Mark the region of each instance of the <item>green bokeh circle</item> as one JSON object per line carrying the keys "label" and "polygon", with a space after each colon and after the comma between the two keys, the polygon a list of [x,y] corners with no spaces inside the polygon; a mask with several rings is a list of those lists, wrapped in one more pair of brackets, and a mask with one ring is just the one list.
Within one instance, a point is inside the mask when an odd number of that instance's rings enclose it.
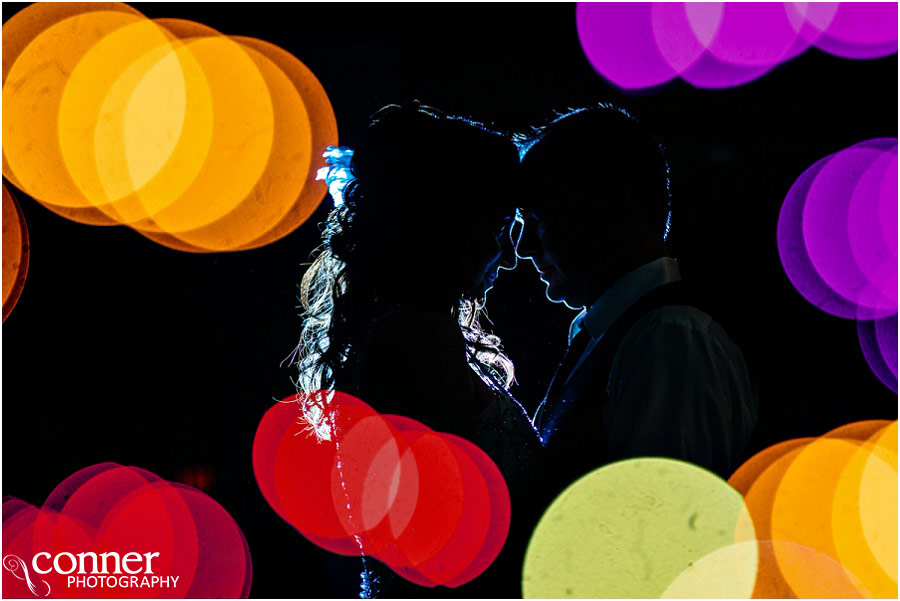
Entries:
{"label": "green bokeh circle", "polygon": [[[523,571],[523,597],[531,598],[659,598],[676,578],[701,558],[721,548],[755,539],[755,533],[741,495],[718,476],[693,464],[665,458],[637,458],[607,465],[578,479],[550,505],[535,529],[526,553]],[[755,578],[756,563],[739,569],[753,569],[751,578]]]}

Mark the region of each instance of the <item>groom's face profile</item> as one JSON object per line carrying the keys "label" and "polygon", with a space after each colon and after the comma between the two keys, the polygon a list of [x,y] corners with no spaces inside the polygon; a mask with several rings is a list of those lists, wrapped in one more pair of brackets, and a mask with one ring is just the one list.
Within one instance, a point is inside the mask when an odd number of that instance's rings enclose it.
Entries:
{"label": "groom's face profile", "polygon": [[517,252],[519,257],[531,260],[538,272],[540,278],[547,286],[546,294],[549,300],[556,302],[564,302],[571,307],[580,307],[591,301],[584,299],[584,292],[589,287],[590,271],[584,263],[587,256],[584,251],[584,243],[583,220],[573,219],[563,211],[549,205],[542,208],[523,211],[524,223],[523,231]]}
{"label": "groom's face profile", "polygon": [[563,279],[555,257],[547,248],[546,237],[547,236],[543,220],[531,210],[523,212],[524,221],[523,232],[517,251],[518,257],[530,259],[538,272],[540,279],[547,285],[547,297],[551,300],[557,302],[563,301],[564,297],[560,292],[559,288]]}

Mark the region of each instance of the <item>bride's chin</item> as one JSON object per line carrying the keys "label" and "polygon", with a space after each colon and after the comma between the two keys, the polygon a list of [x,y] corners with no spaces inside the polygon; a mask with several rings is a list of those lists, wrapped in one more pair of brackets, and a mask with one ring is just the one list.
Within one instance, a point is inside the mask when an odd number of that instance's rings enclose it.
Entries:
{"label": "bride's chin", "polygon": [[492,283],[489,284],[486,280],[482,280],[471,287],[463,296],[471,301],[476,309],[481,309],[484,307],[487,293],[492,287]]}

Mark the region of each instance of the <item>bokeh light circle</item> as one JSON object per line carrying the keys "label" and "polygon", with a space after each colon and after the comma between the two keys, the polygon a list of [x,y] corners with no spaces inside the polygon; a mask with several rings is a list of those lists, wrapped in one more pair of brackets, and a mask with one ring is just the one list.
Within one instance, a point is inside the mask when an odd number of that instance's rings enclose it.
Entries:
{"label": "bokeh light circle", "polygon": [[785,2],[783,4],[786,15],[792,27],[798,34],[799,40],[795,48],[790,54],[795,55],[805,50],[819,38],[832,22],[839,6],[837,2]]}
{"label": "bokeh light circle", "polygon": [[[862,309],[869,318],[889,315],[897,309],[891,311],[883,296],[875,294],[875,288],[857,267],[850,245],[847,223],[847,208],[861,172],[846,172],[835,167],[830,170],[828,179],[843,184],[841,191],[827,187],[825,179],[818,177],[838,154],[821,159],[805,170],[797,179],[788,192],[780,211],[777,226],[777,239],[779,255],[786,274],[797,291],[812,304],[824,312],[846,319],[857,319]],[[875,160],[896,146],[896,138],[879,138],[858,143],[847,149],[849,162],[859,161],[865,170],[867,159]],[[838,282],[843,292],[836,291],[821,273],[811,257],[806,241],[812,236],[818,263],[823,265],[832,280]],[[838,239],[833,248],[829,245],[827,235],[833,232]],[[817,182],[816,195],[811,203],[816,206],[808,210],[809,199]],[[841,273],[836,265],[847,266],[848,273]],[[844,210],[833,211],[836,205],[841,205]],[[877,232],[877,237],[883,240],[883,233]]]}
{"label": "bokeh light circle", "polygon": [[897,35],[898,7],[896,2],[840,2],[833,16],[822,33],[813,43],[819,48],[834,55],[852,59],[873,59],[897,53]]}
{"label": "bokeh light circle", "polygon": [[759,538],[759,569],[753,598],[794,597],[798,598],[897,596],[896,572],[897,544],[896,498],[897,482],[897,421],[869,420],[843,425],[819,437],[784,441],[757,453],[736,471],[729,481],[744,497]]}
{"label": "bokeh light circle", "polygon": [[780,210],[777,228],[777,240],[780,259],[786,274],[796,290],[808,301],[819,309],[834,316],[851,319],[856,318],[857,306],[831,289],[814,268],[810,260],[803,238],[803,211],[809,190],[816,176],[828,162],[832,154],[815,163],[804,171],[791,187]]}
{"label": "bokeh light circle", "polygon": [[2,186],[2,318],[4,322],[15,306],[23,290],[28,271],[30,252],[30,246],[27,228],[23,214],[19,205],[4,182]]}
{"label": "bokeh light circle", "polygon": [[[178,578],[166,583],[126,584],[116,576],[120,573],[117,559],[110,568],[116,584],[79,584],[70,582],[67,575],[52,570],[45,574],[32,574],[31,594],[59,598],[144,598],[148,597],[245,598],[249,596],[252,578],[252,564],[248,546],[239,526],[223,507],[203,492],[180,483],[171,483],[144,469],[107,462],[87,467],[69,476],[54,489],[39,509],[16,499],[3,499],[3,556],[13,554],[28,560],[37,553],[77,555],[81,553],[101,554],[115,551],[121,558],[131,553],[155,551],[151,573]],[[3,583],[5,596],[27,597],[26,579],[4,570]]]}
{"label": "bokeh light circle", "polygon": [[[879,275],[885,282],[873,284],[860,269],[854,257],[848,225],[853,194],[860,179],[873,164],[886,153],[879,148],[855,146],[842,151],[831,157],[815,177],[810,187],[803,210],[803,237],[805,246],[813,266],[828,286],[844,298],[857,305],[868,305],[867,301],[872,297],[866,292],[873,288],[879,290],[889,285],[892,278],[896,289],[896,273],[889,273],[890,269],[879,269]],[[874,317],[883,317],[896,312],[897,303],[895,290],[892,298],[885,298],[879,306],[870,306]],[[881,240],[881,229],[878,224],[870,222],[859,226],[868,225],[862,233],[876,241]],[[897,153],[889,153],[895,162]],[[893,139],[893,149],[896,150],[896,139]],[[886,138],[880,143],[889,143]],[[896,272],[896,262],[892,270]]]}
{"label": "bokeh light circle", "polygon": [[306,182],[306,174],[314,158],[312,154],[310,117],[298,89],[282,69],[265,55],[235,38],[231,38],[253,62],[265,81],[272,101],[273,131],[272,149],[264,170],[253,187],[239,203],[210,222],[197,228],[176,232],[166,227],[162,233],[143,227],[141,233],[159,243],[180,250],[207,251],[223,251],[245,246],[252,243],[275,228],[289,213]]}
{"label": "bokeh light circle", "polygon": [[898,392],[897,363],[897,330],[898,322],[896,312],[893,316],[875,320],[857,320],[857,332],[862,353],[870,369],[882,384],[894,392]]}
{"label": "bokeh light circle", "polygon": [[[855,575],[833,558],[812,548],[794,542],[777,540],[775,541],[758,541],[759,557],[759,571],[752,598],[871,598],[870,594]],[[785,578],[784,573],[790,575],[790,582]]]}
{"label": "bokeh light circle", "polygon": [[[706,50],[706,46],[697,36],[709,40],[714,36],[721,13],[721,3],[711,3],[708,10],[714,12],[704,21],[696,19],[692,22],[688,17],[684,3],[651,3],[651,22],[653,39],[660,54],[675,74],[684,72],[694,65]],[[697,30],[700,23],[706,23],[707,31]]]}
{"label": "bokeh light circle", "polygon": [[[318,169],[322,166],[319,160],[329,147],[338,145],[338,133],[335,115],[326,91],[313,72],[294,56],[278,46],[259,39],[235,36],[235,41],[262,54],[279,67],[290,80],[300,94],[309,119],[310,137],[304,141],[308,146],[311,159],[305,172],[305,179],[298,193],[295,189],[295,201],[279,222],[253,240],[237,247],[236,250],[246,250],[260,247],[285,237],[299,227],[313,214],[327,194],[327,187],[324,181],[317,179]],[[302,161],[298,160],[292,168],[302,172]]]}
{"label": "bokeh light circle", "polygon": [[[9,71],[22,52],[39,34],[52,25],[68,18],[85,12],[98,11],[123,12],[140,16],[140,12],[125,3],[111,2],[38,2],[27,6],[18,12],[3,24],[2,43],[2,81],[5,86]],[[16,180],[8,165],[4,151],[2,162],[2,174],[18,187],[22,187]],[[97,213],[98,218],[102,219],[102,214]]]}
{"label": "bokeh light circle", "polygon": [[756,454],[736,471],[728,481],[743,495],[760,540],[759,572],[753,597],[837,597],[896,596],[896,574],[884,567],[896,564],[897,421],[868,420],[844,425],[819,437],[783,441]]}
{"label": "bokeh light circle", "polygon": [[873,441],[880,437],[887,428],[896,423],[889,420],[862,420],[864,421],[854,422],[840,426],[822,435],[822,438],[844,438],[863,442],[871,440]]}
{"label": "bokeh light circle", "polygon": [[[891,583],[868,558],[866,545],[844,545],[845,553],[838,553],[837,541],[855,540],[859,542],[859,528],[852,511],[846,513],[846,503],[836,505],[842,508],[839,519],[834,520],[835,502],[842,486],[849,486],[852,495],[859,495],[858,474],[861,465],[852,461],[857,451],[865,444],[847,439],[819,438],[798,451],[781,477],[771,508],[772,539],[793,542],[806,546],[837,560],[858,579],[869,593],[881,597],[893,590],[896,595],[896,582]],[[802,566],[782,559],[776,547],[775,552],[780,571],[796,591],[797,584],[809,578]],[[898,485],[894,474],[894,489]],[[852,585],[848,576],[847,586]]]}
{"label": "bokeh light circle", "polygon": [[638,89],[656,86],[667,82],[678,74],[658,51],[653,36],[651,3],[631,3],[611,2],[607,3],[578,3],[576,7],[576,24],[579,40],[588,60],[599,73],[618,86],[627,89]]}
{"label": "bokeh light circle", "polygon": [[[897,496],[898,484],[896,447],[891,449],[869,441],[859,445],[847,462],[835,489],[832,513],[832,527],[837,559],[849,570],[861,579],[869,591],[879,596],[888,594],[897,590],[897,537],[890,534],[897,532]],[[896,433],[896,422],[890,427]]]}
{"label": "bokeh light circle", "polygon": [[3,148],[10,171],[3,173],[29,195],[42,202],[70,207],[90,207],[91,203],[86,199],[70,176],[57,139],[58,133],[59,110],[69,74],[73,72],[81,59],[98,42],[121,27],[146,20],[139,15],[124,12],[94,11],[73,16],[54,24],[35,37],[22,51],[10,69],[3,87]]}
{"label": "bokeh light circle", "polygon": [[[755,541],[755,534],[741,495],[714,474],[689,463],[664,458],[637,458],[607,465],[579,479],[552,503],[541,519],[528,546],[523,572],[523,593],[526,598],[658,597],[695,562],[715,551],[739,543]],[[749,559],[747,579],[755,580],[756,554],[741,553],[737,556]]]}
{"label": "bokeh light circle", "polygon": [[735,598],[748,599],[752,596],[758,575],[759,547],[757,540],[752,540],[734,544],[719,548],[695,561],[670,584],[661,596],[663,598]]}
{"label": "bokeh light circle", "polygon": [[505,542],[510,522],[509,493],[502,476],[489,457],[474,444],[452,435],[435,432],[422,423],[400,416],[381,416],[361,400],[339,392],[320,391],[292,396],[270,408],[259,425],[253,447],[254,471],[262,493],[276,512],[309,540],[324,549],[343,555],[368,555],[380,560],[402,577],[421,586],[459,586],[477,577],[493,562]]}
{"label": "bokeh light circle", "polygon": [[895,3],[730,3],[726,2],[646,3],[584,3],[576,6],[576,27],[583,52],[595,70],[613,84],[625,90],[652,89],[679,77],[698,88],[722,88],[746,84],[805,51],[813,44],[830,53],[849,58],[876,58],[897,52],[897,8]]}
{"label": "bokeh light circle", "polygon": [[[180,138],[185,119],[185,84],[182,67],[174,56],[169,45],[172,36],[149,20],[141,19],[120,26],[106,35],[85,52],[67,78],[61,95],[58,112],[58,143],[69,174],[83,196],[74,200],[73,206],[93,206],[98,208],[127,196],[158,172]],[[149,78],[155,85],[164,118],[153,123],[152,114],[138,117],[144,124],[145,140],[141,150],[146,159],[137,165],[128,164],[127,155],[132,145],[126,134],[130,128],[126,118],[129,101],[136,88],[155,71],[163,74],[161,78]],[[111,217],[120,221],[126,221],[114,212]],[[144,111],[153,104],[142,103]],[[134,182],[136,170],[141,182]],[[201,150],[200,161],[206,150]]]}
{"label": "bokeh light circle", "polygon": [[896,313],[893,316],[875,321],[875,330],[877,343],[883,359],[893,375],[896,378],[898,374],[898,317]]}
{"label": "bokeh light circle", "polygon": [[684,77],[690,82],[701,87],[724,87],[739,84],[757,78],[788,57],[806,48],[803,44],[798,45],[799,34],[792,25],[783,5],[779,3],[685,3],[685,10],[692,29],[711,55],[719,63],[707,69],[704,78],[697,73],[685,72]]}
{"label": "bokeh light circle", "polygon": [[220,252],[257,248],[290,234],[310,216],[327,193],[324,183],[315,179],[322,152],[338,143],[335,116],[321,84],[301,62],[285,51],[261,40],[225,36],[199,23],[176,19],[149,20],[126,5],[111,3],[72,3],[68,8],[25,9],[4,27],[4,176],[52,211],[75,221],[95,225],[126,224],[159,244],[186,252]]}
{"label": "bokeh light circle", "polygon": [[860,176],[850,198],[847,225],[852,256],[861,272],[871,285],[874,293],[882,297],[876,307],[896,307],[898,282],[897,271],[896,238],[888,241],[883,220],[892,220],[895,227],[897,222],[897,197],[887,199],[881,191],[892,186],[885,179],[893,178],[893,188],[896,188],[898,156],[896,146],[892,151],[881,153]]}

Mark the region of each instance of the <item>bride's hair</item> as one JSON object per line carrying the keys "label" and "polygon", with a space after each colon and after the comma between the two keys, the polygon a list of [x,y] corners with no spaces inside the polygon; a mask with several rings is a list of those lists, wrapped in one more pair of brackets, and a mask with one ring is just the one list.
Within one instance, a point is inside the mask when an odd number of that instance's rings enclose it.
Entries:
{"label": "bride's hair", "polygon": [[[333,389],[341,385],[342,371],[353,351],[354,336],[366,328],[379,313],[401,305],[427,306],[441,310],[451,307],[466,343],[469,364],[488,384],[508,389],[514,381],[513,363],[503,353],[500,340],[483,329],[479,321],[482,299],[468,297],[480,260],[484,260],[487,215],[512,214],[515,200],[510,185],[518,165],[517,151],[508,139],[469,119],[453,117],[417,103],[401,106],[391,104],[376,113],[354,151],[350,166],[353,176],[324,223],[322,242],[300,285],[303,325],[296,356],[299,392]],[[416,352],[417,339],[409,339],[410,352]]]}

